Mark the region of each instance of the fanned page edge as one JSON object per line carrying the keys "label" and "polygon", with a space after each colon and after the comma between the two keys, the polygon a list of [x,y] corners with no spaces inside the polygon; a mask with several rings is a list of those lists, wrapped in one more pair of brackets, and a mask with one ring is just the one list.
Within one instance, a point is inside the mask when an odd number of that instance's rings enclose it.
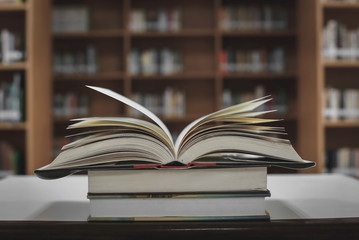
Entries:
{"label": "fanned page edge", "polygon": [[148,117],[156,123],[168,136],[171,141],[172,145],[174,145],[174,143],[170,132],[163,122],[153,113],[143,106],[124,96],[111,90],[105,88],[87,85],[85,86],[103,94],[113,98],[135,109],[139,111]]}
{"label": "fanned page edge", "polygon": [[206,122],[211,120],[211,117],[223,116],[232,114],[236,112],[238,112],[239,108],[244,108],[246,109],[241,109],[239,112],[251,111],[257,107],[273,99],[269,96],[265,96],[260,98],[259,98],[232,106],[222,109],[204,116],[195,120],[186,126],[180,133],[174,145],[175,145],[175,151],[177,155],[182,142],[182,141],[188,132],[189,132]]}

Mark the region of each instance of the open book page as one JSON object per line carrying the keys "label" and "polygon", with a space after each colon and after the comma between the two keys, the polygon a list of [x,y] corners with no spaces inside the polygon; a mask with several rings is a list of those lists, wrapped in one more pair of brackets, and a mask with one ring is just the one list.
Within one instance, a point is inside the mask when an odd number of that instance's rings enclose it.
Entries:
{"label": "open book page", "polygon": [[[179,149],[182,144],[182,141],[193,131],[200,126],[206,123],[214,120],[223,118],[228,117],[235,114],[245,113],[245,112],[252,111],[256,108],[265,103],[271,100],[271,99],[267,97],[263,97],[258,99],[229,107],[218,111],[207,115],[200,118],[194,121],[185,127],[179,135],[176,141],[175,145],[175,149],[178,154]],[[275,120],[262,120],[265,121],[277,121]],[[251,123],[249,119],[247,123]],[[244,115],[242,114],[242,118]],[[257,121],[255,120],[253,119],[253,121]]]}
{"label": "open book page", "polygon": [[76,123],[69,126],[68,129],[84,128],[91,127],[123,127],[129,129],[131,128],[135,130],[140,130],[145,133],[150,134],[158,138],[164,142],[172,152],[174,152],[174,148],[171,140],[168,136],[161,128],[154,124],[150,122],[139,119],[132,118],[110,117],[92,117],[88,118],[80,118],[72,120],[74,121],[81,121]]}
{"label": "open book page", "polygon": [[99,92],[111,97],[128,105],[139,111],[148,117],[152,120],[163,130],[170,140],[172,144],[173,145],[174,145],[173,140],[171,134],[168,129],[165,125],[157,116],[147,109],[141,105],[111,90],[104,88],[92,86],[86,86],[88,87]]}

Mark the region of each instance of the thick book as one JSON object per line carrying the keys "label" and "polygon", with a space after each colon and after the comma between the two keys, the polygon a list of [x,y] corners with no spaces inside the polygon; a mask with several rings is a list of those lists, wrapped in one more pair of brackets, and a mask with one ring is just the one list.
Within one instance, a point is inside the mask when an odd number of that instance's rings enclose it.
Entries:
{"label": "thick book", "polygon": [[149,169],[144,169],[136,171],[130,170],[92,170],[88,171],[88,191],[90,194],[127,193],[155,193],[182,192],[193,193],[214,192],[218,193],[232,191],[263,191],[267,189],[267,167],[243,167],[241,168],[195,168],[190,170],[184,169],[161,169],[157,170]]}
{"label": "thick book", "polygon": [[87,194],[90,201],[90,212],[89,221],[176,221],[221,220],[268,220],[269,216],[265,209],[264,198],[271,196],[268,190],[263,191],[257,191],[214,193],[209,192],[197,194],[189,193],[174,193],[152,194],[99,194]]}
{"label": "thick book", "polygon": [[199,118],[185,127],[174,142],[171,134],[165,125],[156,115],[137,103],[119,94],[108,89],[98,87],[88,86],[90,88],[124,103],[142,113],[152,121],[126,117],[98,117],[74,119],[75,123],[69,126],[68,129],[84,130],[71,136],[82,137],[64,146],[61,152],[52,163],[35,171],[36,175],[42,178],[49,179],[62,177],[78,171],[100,169],[174,169],[239,167],[278,166],[292,168],[307,168],[315,165],[314,162],[303,160],[294,149],[289,141],[281,137],[286,135],[284,128],[267,125],[277,119],[263,119],[257,117],[272,111],[256,111],[254,110],[272,99],[268,96],[246,102],[223,109]]}

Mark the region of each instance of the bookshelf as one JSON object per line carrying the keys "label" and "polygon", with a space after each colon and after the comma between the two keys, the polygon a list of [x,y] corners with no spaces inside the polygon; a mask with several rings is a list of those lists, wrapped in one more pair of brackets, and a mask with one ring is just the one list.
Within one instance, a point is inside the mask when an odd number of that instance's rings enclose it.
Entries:
{"label": "bookshelf", "polygon": [[[359,127],[355,105],[349,106],[356,101],[347,99],[350,93],[356,95],[356,91],[359,87],[356,76],[359,72],[358,58],[353,55],[353,50],[344,50],[353,47],[349,45],[334,45],[330,39],[335,35],[330,35],[329,27],[336,29],[336,25],[346,29],[344,34],[350,35],[350,31],[359,28],[358,15],[358,3],[354,3],[334,1],[303,1],[303,8],[310,9],[301,30],[305,35],[301,42],[303,51],[300,63],[301,72],[305,73],[307,77],[300,85],[301,91],[307,91],[299,98],[303,103],[299,113],[302,117],[303,131],[307,129],[311,138],[315,140],[312,148],[308,143],[302,142],[302,148],[310,149],[309,154],[316,157],[319,171],[328,171],[328,167],[334,171],[345,172],[358,176],[357,166],[353,168],[352,164],[358,149],[357,139]],[[342,44],[343,39],[337,41]],[[341,100],[337,99],[340,95]]]}
{"label": "bookshelf", "polygon": [[[275,95],[284,92],[285,106],[287,110],[283,113],[271,116],[286,119],[279,125],[284,125],[294,146],[303,158],[317,161],[317,167],[308,171],[321,173],[325,168],[325,149],[329,146],[340,146],[341,141],[331,140],[337,136],[355,141],[355,135],[358,131],[358,121],[328,121],[323,116],[323,93],[328,83],[339,88],[350,87],[359,87],[354,78],[359,72],[359,65],[357,61],[339,61],[322,59],[322,28],[330,18],[341,19],[351,27],[359,26],[359,21],[351,21],[358,12],[358,4],[301,0],[282,1],[278,0],[266,1],[262,0],[246,1],[214,0],[183,1],[107,0],[102,1],[88,0],[67,1],[53,0],[41,7],[31,1],[19,6],[5,6],[0,9],[0,14],[22,14],[27,31],[31,39],[39,38],[37,42],[33,40],[26,43],[37,47],[28,46],[29,60],[9,65],[0,64],[0,72],[22,71],[26,74],[27,88],[26,122],[16,126],[0,125],[0,130],[7,134],[15,132],[25,139],[21,146],[26,152],[27,173],[51,161],[53,150],[51,140],[61,141],[60,136],[66,135],[65,128],[70,118],[79,116],[71,113],[67,116],[53,116],[51,106],[56,95],[64,96],[69,93],[77,95],[89,95],[87,114],[93,116],[131,116],[131,111],[120,104],[85,88],[86,84],[108,87],[131,98],[137,93],[162,94],[166,88],[171,87],[184,92],[186,97],[183,116],[160,116],[173,132],[179,131],[188,123],[198,117],[221,108],[224,103],[224,92],[229,89],[233,96],[252,94],[256,88]],[[150,74],[131,74],[130,56],[133,49],[138,49],[143,52],[151,50],[148,56],[154,56],[164,49],[169,49],[180,53],[182,70],[176,73],[162,74],[158,71]],[[231,20],[226,9],[260,8],[285,9],[286,24],[281,23],[276,27],[237,27],[223,28],[224,19]],[[41,11],[50,15],[54,9],[65,9],[79,6],[87,14],[87,29],[51,32],[50,22],[35,27],[32,11]],[[224,72],[221,66],[221,56],[225,50],[239,55],[268,56],[277,49],[276,58],[282,59],[284,65],[275,71],[253,69],[240,71],[242,62],[235,62],[235,70]],[[169,16],[179,9],[180,15],[180,26],[173,30],[134,31],[130,29],[131,14],[135,11],[145,14],[160,9]],[[35,65],[40,57],[53,59],[57,53],[62,59],[74,54],[82,60],[90,48],[95,51],[95,70],[71,69],[67,72],[54,74],[48,60],[44,65]],[[42,45],[52,48],[50,57],[43,51],[37,52]],[[52,132],[51,136],[44,134],[33,134],[40,131],[41,125]],[[48,88],[52,89],[47,96],[41,92]],[[40,111],[36,104],[43,104],[44,113]],[[265,58],[261,59],[261,65],[266,66]],[[346,80],[339,79],[345,71]],[[45,71],[39,71],[40,66],[46,66]],[[49,42],[40,39],[43,35]],[[33,159],[47,159],[42,162]],[[34,82],[35,75],[39,82]],[[47,77],[53,81],[46,82]],[[38,31],[39,35],[31,34]],[[31,146],[36,141],[36,147]]]}
{"label": "bookshelf", "polygon": [[[129,97],[142,92],[153,94],[161,94],[166,88],[170,87],[184,92],[186,99],[184,108],[186,113],[182,116],[160,116],[173,132],[179,131],[187,124],[198,117],[221,108],[223,104],[223,91],[230,88],[237,94],[243,89],[251,92],[255,86],[262,85],[270,94],[281,88],[286,92],[288,112],[273,117],[285,118],[284,124],[295,146],[299,145],[299,117],[296,113],[299,104],[297,86],[299,81],[298,66],[298,47],[299,35],[297,10],[300,1],[293,0],[285,2],[274,0],[268,4],[274,8],[284,8],[286,12],[286,26],[279,29],[274,27],[263,29],[224,29],[222,25],[224,8],[237,7],[241,5],[237,2],[225,0],[173,1],[167,2],[156,0],[150,2],[142,0],[123,0],[119,1],[107,0],[101,2],[92,0],[88,1],[79,0],[74,4],[68,1],[52,0],[52,10],[74,6],[87,9],[89,27],[81,31],[65,31],[52,33],[52,43],[53,53],[71,51],[87,45],[96,46],[98,69],[96,73],[90,74],[77,73],[67,74],[53,74],[53,94],[71,92],[90,94],[89,115],[94,116],[131,116],[130,110],[113,101],[109,101],[85,88],[84,85],[90,84],[108,87]],[[237,49],[243,46],[252,49],[263,47],[270,50],[279,46],[285,50],[285,66],[283,71],[277,72],[260,71],[252,72],[240,72],[222,73],[219,61],[220,55],[223,50],[229,48]],[[180,52],[183,70],[177,73],[165,74],[153,73],[131,75],[129,59],[133,49],[139,49],[143,53],[150,49],[154,49],[159,52],[165,48]],[[179,12],[180,27],[170,30],[135,31],[130,29],[132,14],[151,14],[155,11],[172,16]],[[54,117],[52,121],[55,139],[65,135],[66,117]],[[253,2],[254,7],[263,8],[266,1],[257,0]],[[248,2],[242,1],[246,7]],[[159,53],[151,53],[152,56]]]}
{"label": "bookshelf", "polygon": [[[22,97],[19,102],[23,106],[21,112],[22,117],[15,121],[5,119],[0,122],[0,142],[8,149],[15,149],[6,151],[14,156],[8,159],[3,158],[1,163],[5,168],[0,167],[0,171],[12,172],[18,174],[32,174],[33,170],[45,164],[47,159],[51,156],[51,126],[51,122],[48,117],[51,111],[50,94],[50,57],[49,22],[50,16],[48,12],[49,5],[47,1],[42,0],[38,1],[28,0],[23,3],[0,3],[0,29],[9,31],[11,33],[20,33],[23,37],[22,48],[18,49],[15,44],[15,51],[20,50],[27,55],[20,60],[12,60],[10,63],[3,59],[0,65],[1,85],[8,84],[17,73],[21,78]],[[4,161],[18,161],[16,162],[9,162],[5,163]],[[1,110],[3,115],[5,110]]]}

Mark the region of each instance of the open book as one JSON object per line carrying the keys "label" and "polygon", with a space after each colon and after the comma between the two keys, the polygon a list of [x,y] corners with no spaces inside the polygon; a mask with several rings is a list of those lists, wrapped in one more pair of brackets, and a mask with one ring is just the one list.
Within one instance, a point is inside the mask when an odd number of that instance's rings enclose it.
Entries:
{"label": "open book", "polygon": [[68,127],[69,129],[84,130],[72,136],[82,137],[64,146],[61,152],[52,163],[35,171],[36,175],[43,178],[56,178],[65,176],[81,170],[100,169],[163,168],[231,167],[266,166],[278,166],[292,168],[305,168],[315,166],[315,162],[305,161],[299,156],[288,140],[278,137],[286,134],[284,128],[267,125],[277,119],[262,119],[257,117],[270,111],[256,111],[254,110],[272,99],[268,97],[264,97],[232,106],[204,116],[194,121],[185,127],[174,142],[170,132],[162,121],[155,115],[147,109],[133,101],[119,94],[108,89],[98,87],[88,86],[90,88],[115,99],[139,111],[149,118],[152,122],[140,119],[124,117],[97,117],[74,119],[75,123]]}

